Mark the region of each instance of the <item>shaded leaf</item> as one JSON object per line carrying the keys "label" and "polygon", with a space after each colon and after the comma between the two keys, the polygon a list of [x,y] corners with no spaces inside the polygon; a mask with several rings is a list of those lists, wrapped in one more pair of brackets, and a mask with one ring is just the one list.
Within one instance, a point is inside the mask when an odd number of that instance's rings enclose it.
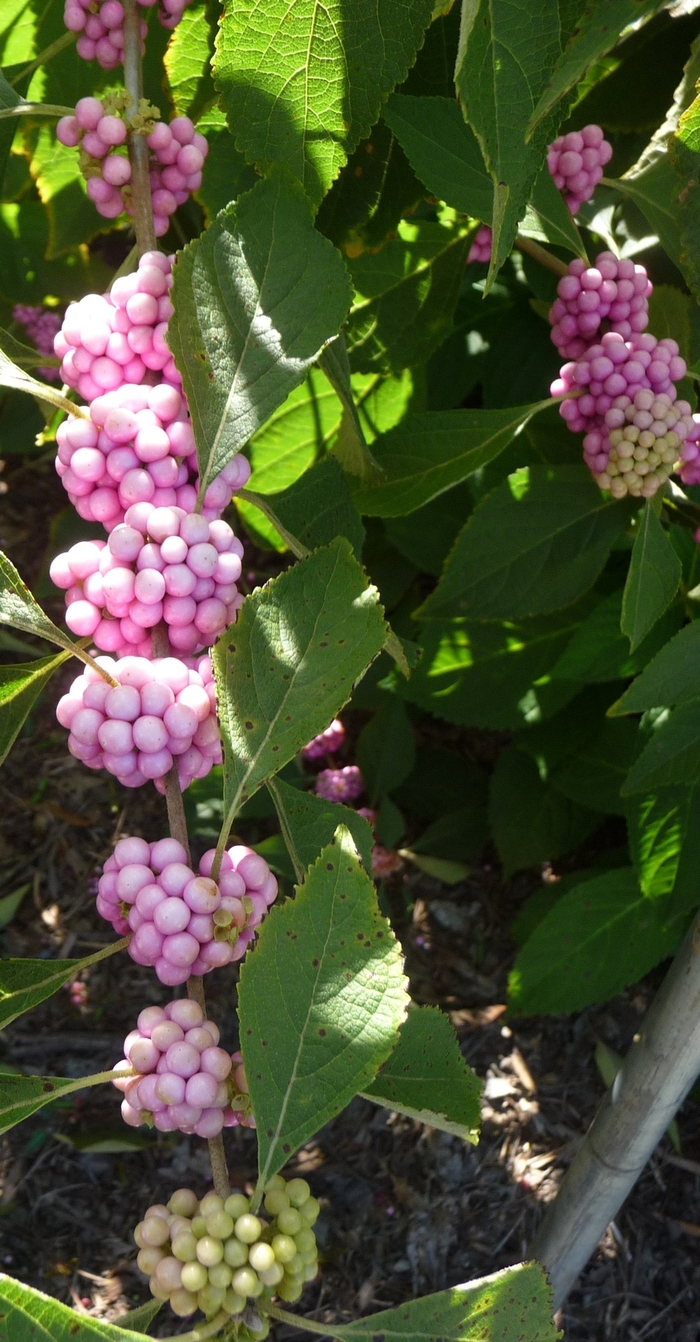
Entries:
{"label": "shaded leaf", "polygon": [[76,650],[76,646],[68,635],[64,634],[45,614],[33,597],[9,559],[0,551],[0,623],[9,625],[35,635],[59,646],[73,654]]}
{"label": "shaded leaf", "polygon": [[694,621],[684,627],[662,648],[628,689],[609,711],[614,716],[626,713],[637,713],[653,708],[687,704],[700,698],[700,621]]}
{"label": "shaded leaf", "polygon": [[415,760],[415,747],[413,729],[403,702],[394,695],[387,697],[378,710],[363,729],[357,742],[356,759],[361,771],[369,797],[374,805],[386,792],[390,792],[405,780],[413,768]]}
{"label": "shaded leaf", "polygon": [[647,500],[635,540],[622,602],[621,629],[630,639],[630,650],[634,652],[672,602],[680,584],[682,573],[681,562],[660,522],[651,500]]}
{"label": "shaded leaf", "polygon": [[660,902],[647,899],[641,892],[632,868],[613,870],[582,883],[561,897],[519,952],[509,980],[509,1002],[514,1014],[571,1012],[607,999],[647,973],[652,967],[674,951],[684,930],[683,920],[669,921],[664,917]]}
{"label": "shaded leaf", "polygon": [[576,847],[600,823],[598,816],[572,802],[541,778],[535,760],[513,745],[500,755],[491,780],[489,815],[493,836],[506,878],[518,870],[556,859]]}
{"label": "shaded leaf", "polygon": [[202,236],[178,254],[173,289],[175,312],[168,325],[168,340],[182,377],[193,419],[202,491],[304,378],[325,343],[336,334],[348,310],[350,295],[347,273],[338,252],[314,229],[310,206],[297,182],[279,168],[219,215]]}
{"label": "shaded leaf", "polygon": [[143,1332],[130,1330],[80,1314],[59,1301],[0,1273],[0,1322],[6,1337],[14,1342],[143,1342]]}
{"label": "shaded leaf", "polygon": [[355,498],[359,509],[363,514],[393,517],[411,513],[496,458],[522,429],[531,417],[550,402],[544,401],[531,405],[498,410],[470,410],[436,411],[411,416],[372,444],[372,450],[383,472],[382,478],[356,491]]}
{"label": "shaded leaf", "polygon": [[312,737],[324,730],[351,695],[353,684],[385,645],[387,630],[375,588],[368,586],[361,568],[352,555],[348,541],[340,537],[246,597],[235,625],[218,640],[213,655],[224,750],[224,830],[227,835],[239,807],[269,778],[278,772]]}
{"label": "shaded leaf", "polygon": [[697,701],[681,705],[669,715],[664,714],[654,728],[650,739],[630,770],[622,789],[622,796],[678,783],[693,785],[700,782],[700,705]]}
{"label": "shaded leaf", "polygon": [[462,1056],[454,1030],[446,1015],[435,1007],[423,1006],[410,1011],[400,1030],[397,1045],[364,1093],[365,1097],[412,1118],[477,1143],[480,1123],[479,1098],[482,1084]]}
{"label": "shaded leaf", "polygon": [[513,474],[478,505],[455,543],[437,587],[420,608],[420,616],[431,618],[454,614],[480,619],[503,619],[529,617],[568,606],[591,587],[602,570],[614,540],[626,526],[632,505],[607,501],[584,466],[524,467]]}
{"label": "shaded leaf", "polygon": [[107,1072],[83,1077],[77,1081],[71,1078],[56,1077],[26,1076],[7,1073],[0,1074],[0,1135],[67,1092],[73,1092],[109,1080],[113,1073]]}
{"label": "shaded leaf", "polygon": [[408,1004],[399,946],[387,921],[379,913],[374,885],[360,865],[349,832],[339,826],[334,843],[323,850],[294,899],[274,908],[261,926],[255,954],[247,958],[241,970],[239,1000],[241,1046],[258,1131],[260,1186],[264,1184],[301,1145],[369,1083],[394,1046]]}
{"label": "shaded leaf", "polygon": [[331,843],[338,825],[344,825],[349,831],[366,871],[371,871],[372,831],[366,819],[351,808],[293,787],[278,778],[268,785],[274,800],[285,841],[297,860],[296,865],[305,870],[315,862],[323,848]]}
{"label": "shaded leaf", "polygon": [[640,750],[640,742],[637,724],[631,721],[616,721],[604,720],[598,733],[578,749],[576,753],[555,767],[549,776],[552,787],[577,804],[595,812],[625,815],[625,806],[621,799],[620,791],[630,767]]}
{"label": "shaded leaf", "polygon": [[337,536],[346,536],[358,558],[361,554],[365,534],[360,517],[340,466],[336,460],[327,456],[308,469],[297,481],[282,492],[267,496],[270,505],[285,527],[309,550],[328,544]]}
{"label": "shaded leaf", "polygon": [[400,0],[384,0],[379,7],[370,0],[355,0],[349,8],[339,0],[330,0],[321,11],[311,0],[294,0],[291,7],[283,0],[247,0],[225,10],[217,43],[214,78],[239,149],[258,164],[283,163],[302,183],[307,194],[316,204],[322,199],[348,155],[368,133],[379,115],[381,100],[407,75],[431,18],[433,0],[416,0],[408,6]]}
{"label": "shaded leaf", "polygon": [[552,672],[553,677],[587,683],[598,683],[630,677],[637,674],[677,631],[683,619],[682,606],[678,603],[670,608],[653,628],[634,653],[629,651],[629,640],[620,630],[623,592],[621,588],[601,601],[577,630]]}
{"label": "shaded leaf", "polygon": [[459,105],[454,99],[441,97],[414,97],[394,92],[383,109],[382,116],[397,137],[417,175],[431,193],[457,210],[489,224],[492,217],[493,183],[486,169],[476,136],[465,120]]}
{"label": "shaded leaf", "polygon": [[25,720],[42,691],[54,673],[68,658],[69,652],[62,652],[52,656],[38,659],[32,663],[0,667],[0,765],[4,762]]}
{"label": "shaded leaf", "polygon": [[126,940],[121,940],[85,958],[65,961],[35,960],[25,958],[0,960],[0,1028],[4,1028],[23,1013],[35,1007],[59,990],[64,984],[78,975],[81,970],[110,956],[126,946]]}

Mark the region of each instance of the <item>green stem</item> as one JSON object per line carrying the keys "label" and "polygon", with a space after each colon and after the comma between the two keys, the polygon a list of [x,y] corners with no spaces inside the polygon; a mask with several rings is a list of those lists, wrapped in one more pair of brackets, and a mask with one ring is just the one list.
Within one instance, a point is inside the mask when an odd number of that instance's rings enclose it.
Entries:
{"label": "green stem", "polygon": [[[315,1333],[327,1337],[337,1337],[337,1331],[333,1327],[320,1324],[314,1320],[301,1318],[276,1306],[269,1305],[266,1310],[267,1314],[278,1321],[289,1325],[299,1330]],[[187,1338],[180,1341],[187,1342]]]}
{"label": "green stem", "polygon": [[283,837],[293,864],[299,885],[303,883],[305,876],[305,870],[297,852],[289,825],[286,812],[276,779],[270,779],[266,785],[273,799],[277,813]]}
{"label": "green stem", "polygon": [[77,41],[77,33],[68,31],[42,51],[35,59],[21,70],[9,81],[12,87],[16,87],[25,77],[46,64],[57,55]]}
{"label": "green stem", "polygon": [[164,1338],[161,1342],[203,1342],[218,1335],[226,1324],[231,1322],[231,1316],[222,1310],[214,1319],[207,1323],[201,1324],[189,1332]]}
{"label": "green stem", "polygon": [[566,275],[569,271],[566,263],[548,251],[533,239],[518,235],[514,244],[519,250],[560,276]]}
{"label": "green stem", "polygon": [[293,534],[289,532],[272,508],[265,497],[245,489],[241,489],[236,492],[238,497],[258,508],[277,530],[288,547],[297,559],[303,559],[309,556],[310,552]]}
{"label": "green stem", "polygon": [[74,114],[74,108],[57,105],[25,102],[17,104],[11,107],[0,110],[0,119],[29,115],[61,118],[65,116]]}
{"label": "green stem", "polygon": [[[144,134],[131,131],[128,138],[130,160],[132,171],[131,179],[134,227],[139,255],[157,248],[152,209],[150,178],[149,151]],[[130,98],[129,115],[138,112],[143,93],[141,19],[141,10],[136,0],[123,0],[124,15],[123,26],[124,36],[123,59],[125,85]]]}

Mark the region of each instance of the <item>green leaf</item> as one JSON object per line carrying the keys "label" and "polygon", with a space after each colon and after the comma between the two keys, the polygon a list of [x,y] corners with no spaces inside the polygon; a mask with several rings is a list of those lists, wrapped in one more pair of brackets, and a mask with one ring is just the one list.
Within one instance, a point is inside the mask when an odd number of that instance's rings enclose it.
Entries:
{"label": "green leaf", "polygon": [[450,860],[465,861],[476,860],[489,838],[489,832],[485,807],[475,803],[449,811],[429,825],[411,845],[413,854],[427,853]]}
{"label": "green leaf", "polygon": [[656,624],[634,653],[629,651],[629,640],[620,630],[623,592],[621,588],[601,601],[577,630],[551,673],[556,678],[587,683],[598,683],[630,677],[637,674],[677,631],[683,617],[680,602],[670,608]]}
{"label": "green leaf", "polygon": [[476,136],[465,120],[459,105],[454,99],[441,97],[413,97],[394,92],[383,109],[382,115],[400,142],[415,172],[431,193],[455,209],[487,223],[492,220],[493,183],[486,169]]}
{"label": "green leaf", "polygon": [[385,645],[387,629],[375,587],[369,587],[346,539],[339,538],[247,596],[235,624],[214,646],[214,661],[224,753],[224,831],[227,835],[238,809],[263,783],[280,770],[310,739],[324,729],[350,697],[354,683]]}
{"label": "green leaf", "polygon": [[528,208],[518,230],[520,234],[542,240],[563,247],[586,260],[587,254],[578,230],[562,194],[556,187],[545,163],[536,180]]}
{"label": "green leaf", "polygon": [[623,796],[672,784],[681,783],[690,785],[700,782],[700,704],[696,701],[682,705],[669,715],[664,714],[654,729],[652,735],[630,771],[622,789]]}
{"label": "green leaf", "polygon": [[531,417],[550,402],[544,401],[532,405],[496,410],[470,410],[436,411],[411,416],[372,444],[372,450],[383,472],[381,480],[356,490],[355,497],[360,513],[387,517],[403,516],[416,510],[496,458],[520,432]]}
{"label": "green leaf", "polygon": [[207,135],[209,149],[202,172],[202,184],[195,194],[210,222],[222,210],[256,185],[258,179],[254,167],[246,163],[244,156],[236,150],[234,138],[217,108],[205,116],[198,126],[198,130]]}
{"label": "green leaf", "polygon": [[361,555],[365,532],[343,472],[337,461],[327,456],[308,469],[297,481],[282,492],[266,496],[270,505],[286,529],[309,550],[328,544],[337,536],[346,536],[357,556]]}
{"label": "green leaf", "polygon": [[547,140],[552,138],[553,123],[539,129],[534,140],[525,144],[525,128],[561,52],[560,16],[556,0],[537,0],[523,8],[509,0],[473,0],[463,8],[455,81],[465,117],[474,130],[493,181],[493,248],[490,276],[496,273],[509,253],[535,181],[543,165]]}
{"label": "green leaf", "polygon": [[450,554],[438,586],[419,610],[419,615],[427,619],[454,614],[480,619],[505,619],[527,617],[549,612],[570,605],[593,585],[604,565],[614,541],[627,524],[632,505],[607,501],[584,466],[525,467],[515,472],[476,507]]}
{"label": "green leaf", "polygon": [[121,940],[85,958],[61,961],[21,959],[0,959],[0,1028],[4,1029],[19,1016],[38,1005],[56,992],[83,969],[108,957],[125,947],[127,941]]}
{"label": "green leaf", "polygon": [[401,1306],[359,1319],[347,1325],[333,1325],[333,1335],[348,1342],[372,1342],[380,1336],[388,1342],[464,1342],[555,1342],[561,1336],[552,1319],[551,1291],[542,1268],[534,1262],[516,1265],[475,1281],[431,1295],[405,1302]]}
{"label": "green leaf", "polygon": [[348,829],[365,869],[370,872],[373,840],[371,829],[366,819],[350,808],[296,788],[278,778],[267,785],[273,798],[287,846],[296,859],[295,865],[305,871],[315,862],[323,848],[331,842],[339,824]]}
{"label": "green leaf", "polygon": [[554,768],[548,777],[552,787],[577,804],[595,812],[625,815],[625,806],[620,797],[620,790],[630,767],[639,752],[640,743],[637,725],[634,721],[604,720],[598,734],[588,741],[573,755]]}
{"label": "green leaf", "polygon": [[204,1],[200,3],[188,5],[170,38],[165,56],[164,63],[175,115],[188,115],[196,122],[207,104],[216,100],[216,93],[210,71],[210,62],[213,55],[216,12],[212,11],[211,20],[207,10],[212,7]]}
{"label": "green leaf", "polygon": [[52,1297],[48,1296],[5,1275],[0,1273],[0,1333],[13,1342],[143,1342],[143,1332],[128,1330],[116,1324],[105,1323],[85,1315],[81,1315]]}
{"label": "green leaf", "polygon": [[[0,622],[47,640],[75,655],[76,647],[72,640],[53,623],[37,603],[9,559],[0,551]],[[12,671],[18,671],[22,668],[14,667]]]}
{"label": "green leaf", "polygon": [[454,1030],[446,1015],[435,1007],[423,1006],[410,1011],[400,1030],[397,1046],[364,1093],[365,1097],[419,1121],[452,1133],[476,1144],[480,1122],[479,1098],[482,1084],[462,1056]]}
{"label": "green leaf", "polygon": [[130,1311],[119,1319],[115,1321],[114,1325],[117,1329],[134,1331],[140,1335],[148,1332],[151,1323],[163,1307],[163,1302],[159,1300],[152,1300],[141,1306]]}
{"label": "green leaf", "polygon": [[609,711],[612,716],[628,713],[637,713],[653,708],[687,704],[700,698],[700,621],[694,621],[686,626],[662,648],[639,676]]}
{"label": "green leaf", "polygon": [[6,895],[0,899],[0,930],[11,924],[26,894],[31,888],[31,883],[26,883]]}
{"label": "green leaf", "polygon": [[284,0],[244,0],[224,13],[217,43],[214,78],[239,149],[262,166],[272,162],[282,163],[301,181],[310,200],[321,201],[349,153],[370,131],[380,112],[381,101],[407,74],[432,16],[432,0],[415,0],[408,6],[398,0],[383,0],[379,7],[370,0],[355,0],[350,9],[339,0],[330,0],[321,11],[311,0],[294,0],[291,6]]}
{"label": "green leaf", "polygon": [[681,920],[674,922],[665,919],[658,901],[649,900],[641,893],[633,869],[616,869],[584,882],[562,896],[548,913],[517,956],[509,981],[509,1004],[515,1014],[572,1012],[609,998],[647,973],[654,965],[674,951],[684,929]]}
{"label": "green leaf", "polygon": [[24,392],[52,405],[76,417],[87,418],[86,411],[77,406],[56,390],[54,386],[37,381],[21,368],[12,362],[12,360],[0,349],[0,386]]}
{"label": "green leaf", "polygon": [[290,1155],[368,1085],[393,1048],[408,1004],[399,946],[387,921],[379,913],[374,885],[360,865],[349,832],[340,825],[334,843],[324,849],[293,900],[275,908],[261,926],[255,954],[247,958],[241,970],[239,993],[240,1038],[258,1134],[261,1186],[286,1163]]}
{"label": "green leaf", "polygon": [[49,244],[46,255],[48,260],[54,260],[75,247],[88,242],[105,227],[96,207],[86,194],[86,182],[80,169],[78,155],[75,150],[64,146],[57,140],[54,126],[43,124],[39,130],[31,163],[31,170],[42,202],[46,209],[49,226]]}
{"label": "green leaf", "polygon": [[654,793],[633,795],[628,801],[627,818],[630,852],[642,891],[649,898],[668,895],[667,909],[672,915],[691,914],[700,902],[697,879],[698,863],[700,859],[700,787],[675,786],[657,789]]}
{"label": "green leaf", "polygon": [[657,0],[600,0],[585,7],[577,24],[575,33],[564,49],[539,99],[528,126],[528,131],[532,132],[564,96],[576,88],[591,66],[615,46],[619,36],[628,25],[637,23],[657,8]]}
{"label": "green leaf", "polygon": [[397,372],[424,360],[441,345],[452,329],[453,314],[459,294],[471,238],[470,233],[463,225],[404,220],[399,223],[397,236],[390,238],[380,250],[364,252],[349,263],[355,294],[346,331],[346,339],[351,369],[356,372]]}
{"label": "green leaf", "polygon": [[469,875],[469,868],[462,863],[419,853],[411,849],[399,849],[400,856],[409,860],[420,870],[446,885],[455,885],[466,880]]}
{"label": "green leaf", "polygon": [[61,1093],[73,1092],[110,1080],[113,1073],[107,1072],[79,1078],[76,1082],[73,1078],[26,1076],[7,1073],[0,1074],[0,1135],[56,1099]]}
{"label": "green leaf", "polygon": [[54,673],[69,657],[68,651],[48,657],[39,659],[31,663],[0,667],[0,765],[4,762],[25,720],[42,691]]}
{"label": "green leaf", "polygon": [[677,266],[681,266],[681,234],[679,196],[681,185],[672,165],[669,155],[665,153],[660,155],[639,171],[632,170],[633,174],[611,182],[614,187],[637,205],[669,257]]}
{"label": "green leaf", "polygon": [[324,451],[339,426],[341,410],[337,397],[324,375],[316,368],[312,368],[304,382],[293,391],[251,440],[246,452],[253,467],[248,488],[258,494],[274,494],[293,485]]}
{"label": "green leaf", "polygon": [[556,859],[579,845],[599,822],[599,817],[573,803],[541,778],[535,760],[513,745],[500,754],[491,782],[489,813],[493,836],[506,879],[518,870]]}
{"label": "green leaf", "polygon": [[[429,621],[420,630],[424,655],[408,682],[397,684],[397,692],[405,698],[441,718],[464,725],[501,730],[516,729],[556,709],[574,693],[576,687],[561,682],[549,683],[548,673],[581,622],[584,611],[575,608],[552,617],[541,617],[525,622],[484,623],[459,620]],[[552,689],[564,691],[554,697],[554,708],[548,709]]]}
{"label": "green leaf", "polygon": [[415,746],[413,729],[402,701],[391,694],[384,702],[362,731],[357,743],[356,757],[372,804],[376,803],[382,795],[400,785],[413,770],[415,759]]}
{"label": "green leaf", "polygon": [[325,347],[320,356],[319,363],[335,391],[343,407],[342,419],[333,451],[345,471],[364,479],[373,475],[376,469],[376,461],[368,446],[353,392],[350,365],[345,337],[343,332]]}
{"label": "green leaf", "polygon": [[647,500],[635,539],[622,604],[621,630],[630,639],[630,651],[635,651],[674,599],[682,577],[682,564],[660,522],[651,500]]}
{"label": "green leaf", "polygon": [[314,229],[310,206],[299,185],[284,170],[278,169],[218,216],[202,236],[179,253],[172,286],[175,315],[169,320],[168,339],[188,398],[196,439],[202,490],[304,378],[325,343],[335,336],[347,313],[350,297],[348,277],[339,253]]}

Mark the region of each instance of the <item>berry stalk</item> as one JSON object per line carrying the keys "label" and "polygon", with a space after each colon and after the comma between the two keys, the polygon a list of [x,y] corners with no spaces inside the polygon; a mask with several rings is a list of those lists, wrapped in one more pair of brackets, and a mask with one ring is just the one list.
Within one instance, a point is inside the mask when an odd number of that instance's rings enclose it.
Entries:
{"label": "berry stalk", "polygon": [[[149,157],[145,136],[132,130],[128,137],[135,230],[139,255],[157,249],[151,199]],[[124,0],[124,45],[123,56],[125,85],[131,101],[128,111],[131,116],[137,113],[143,96],[141,18],[137,0]]]}

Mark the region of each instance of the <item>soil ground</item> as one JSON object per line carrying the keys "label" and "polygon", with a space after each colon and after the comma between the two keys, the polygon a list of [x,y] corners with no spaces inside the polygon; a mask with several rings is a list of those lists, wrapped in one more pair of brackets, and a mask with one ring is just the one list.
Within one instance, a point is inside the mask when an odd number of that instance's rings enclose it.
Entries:
{"label": "soil ground", "polygon": [[[307,1177],[324,1208],[318,1226],[323,1271],[304,1296],[304,1312],[330,1324],[373,1312],[408,1298],[490,1273],[526,1256],[528,1244],[605,1091],[593,1057],[598,1041],[624,1054],[665,968],[605,1006],[570,1016],[504,1021],[505,982],[515,952],[507,928],[542,874],[526,873],[503,885],[493,858],[457,887],[400,871],[389,891],[415,1000],[437,1004],[452,1015],[466,1057],[485,1082],[482,1139],[477,1147],[358,1100],[302,1150],[289,1168]],[[117,1091],[102,1086],[57,1102],[0,1138],[0,1268],[98,1319],[116,1319],[147,1298],[147,1286],[136,1269],[132,1230],[148,1203],[166,1200],[175,1186],[208,1187],[205,1144],[191,1138],[135,1132],[120,1123]],[[16,917],[0,934],[2,956],[82,957],[112,939],[94,908],[94,876],[121,831],[159,838],[165,827],[164,805],[153,789],[129,794],[71,759],[52,713],[60,683],[54,682],[0,774],[0,895],[28,886]],[[665,1137],[559,1316],[567,1342],[696,1342],[700,1337],[700,1107],[688,1101],[678,1117],[680,1151]],[[0,1033],[0,1065],[29,1074],[80,1076],[109,1067],[121,1056],[121,1043],[142,1005],[167,997],[151,973],[121,955],[94,966],[80,988],[65,989]],[[0,503],[0,542],[31,585],[40,577],[51,522],[64,503],[50,462],[7,468],[10,488]],[[227,1047],[236,1047],[235,989],[227,973],[207,981],[208,999]],[[239,1129],[225,1133],[233,1183],[246,1187],[255,1174],[255,1134]],[[165,1309],[150,1330],[155,1337],[188,1330]]]}

